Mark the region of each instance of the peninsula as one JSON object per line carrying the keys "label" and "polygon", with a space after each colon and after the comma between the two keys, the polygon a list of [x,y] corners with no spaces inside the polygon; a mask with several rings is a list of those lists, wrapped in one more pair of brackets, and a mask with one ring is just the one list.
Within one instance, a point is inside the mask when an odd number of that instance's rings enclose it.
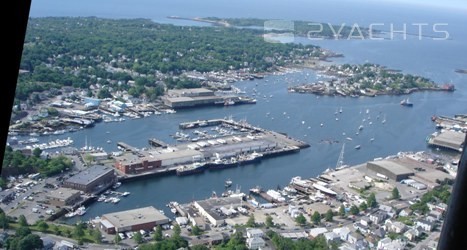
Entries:
{"label": "peninsula", "polygon": [[455,91],[454,85],[449,84],[439,85],[432,81],[424,77],[408,74],[403,74],[398,71],[388,69],[385,67],[375,64],[366,63],[361,65],[352,65],[348,64],[338,65],[333,65],[321,68],[320,72],[325,79],[312,83],[305,83],[297,86],[289,87],[289,92],[304,93],[310,93],[322,95],[335,95],[355,97],[362,96],[393,95],[409,94],[418,91]]}

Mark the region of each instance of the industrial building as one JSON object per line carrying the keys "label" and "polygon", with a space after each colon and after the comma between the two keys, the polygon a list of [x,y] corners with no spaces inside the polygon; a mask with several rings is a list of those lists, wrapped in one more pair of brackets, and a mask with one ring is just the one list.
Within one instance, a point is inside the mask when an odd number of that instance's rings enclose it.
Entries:
{"label": "industrial building", "polygon": [[208,105],[213,105],[216,103],[224,101],[224,98],[220,96],[215,96],[213,91],[203,88],[195,88],[193,89],[179,89],[169,90],[167,94],[163,98],[164,104],[170,107],[175,108],[184,108],[197,106]]}
{"label": "industrial building", "polygon": [[68,188],[62,188],[62,187],[57,189],[49,191],[46,196],[48,200],[49,204],[56,206],[71,206],[73,205],[80,200],[81,200],[80,191]]}
{"label": "industrial building", "polygon": [[118,157],[115,157],[116,161],[115,166],[117,169],[126,174],[138,174],[152,170],[157,168],[164,167],[172,166],[180,164],[191,163],[198,159],[204,158],[203,154],[198,151],[190,149],[181,149],[183,150],[169,151],[166,150],[162,151],[153,150],[151,151],[141,151],[137,154],[133,153],[128,153]]}
{"label": "industrial building", "polygon": [[217,226],[221,225],[225,223],[226,214],[221,211],[223,210],[228,211],[232,208],[236,208],[241,207],[243,202],[242,198],[238,197],[224,197],[222,198],[208,199],[194,202],[194,206],[198,209],[199,213],[206,217],[212,225]]}
{"label": "industrial building", "polygon": [[98,192],[112,185],[116,180],[116,176],[113,168],[97,165],[96,166],[92,166],[86,169],[64,181],[63,186],[66,187],[82,191],[87,193],[91,193]]}
{"label": "industrial building", "polygon": [[141,208],[112,213],[102,215],[100,222],[100,228],[106,232],[112,234],[124,232],[129,231],[137,231],[141,230],[151,231],[155,226],[164,224],[169,223],[169,218],[164,215],[158,210],[152,206]]}
{"label": "industrial building", "polygon": [[414,172],[410,169],[405,166],[401,163],[395,160],[382,160],[378,161],[372,161],[367,163],[367,167],[368,169],[373,171],[378,174],[385,176],[390,179],[397,181],[399,181],[407,178],[414,175]]}
{"label": "industrial building", "polygon": [[464,141],[466,134],[460,131],[446,130],[447,131],[436,132],[433,134],[431,136],[428,140],[428,144],[431,146],[449,149],[461,152],[463,147]]}

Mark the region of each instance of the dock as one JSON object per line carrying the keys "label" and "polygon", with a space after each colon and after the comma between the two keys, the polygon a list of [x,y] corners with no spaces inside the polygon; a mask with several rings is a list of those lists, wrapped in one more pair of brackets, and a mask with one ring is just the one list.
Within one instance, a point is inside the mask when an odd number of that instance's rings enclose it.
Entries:
{"label": "dock", "polygon": [[126,143],[122,142],[119,142],[118,141],[117,146],[121,148],[125,151],[129,151],[136,152],[138,151],[138,149]]}
{"label": "dock", "polygon": [[155,138],[152,138],[148,140],[149,145],[156,148],[159,147],[163,148],[167,148],[168,144],[167,144],[164,142]]}

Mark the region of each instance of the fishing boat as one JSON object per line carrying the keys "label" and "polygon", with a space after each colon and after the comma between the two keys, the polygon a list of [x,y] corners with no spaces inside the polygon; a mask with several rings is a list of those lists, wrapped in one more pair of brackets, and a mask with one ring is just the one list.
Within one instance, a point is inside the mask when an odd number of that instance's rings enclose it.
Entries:
{"label": "fishing boat", "polygon": [[179,176],[188,175],[198,173],[200,173],[204,171],[206,167],[205,163],[196,162],[194,163],[189,165],[185,165],[177,168],[176,170],[176,174]]}
{"label": "fishing boat", "polygon": [[359,150],[361,147],[361,145],[357,145],[356,144],[355,149]]}
{"label": "fishing boat", "polygon": [[408,107],[413,107],[413,102],[412,104],[409,100],[409,98],[405,99],[400,102],[400,105]]}
{"label": "fishing boat", "polygon": [[229,179],[228,178],[225,182],[225,186],[226,188],[231,186],[232,185],[232,181]]}

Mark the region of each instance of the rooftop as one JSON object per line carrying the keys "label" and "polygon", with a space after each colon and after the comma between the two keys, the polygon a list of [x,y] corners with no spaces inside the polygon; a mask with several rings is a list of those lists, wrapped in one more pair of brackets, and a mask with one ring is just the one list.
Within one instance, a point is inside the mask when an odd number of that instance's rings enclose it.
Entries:
{"label": "rooftop", "polygon": [[459,150],[462,146],[464,142],[465,137],[465,133],[448,130],[444,131],[443,131],[436,136],[431,139],[433,140],[430,140],[430,143],[438,146],[450,148],[455,150]]}
{"label": "rooftop", "polygon": [[406,167],[402,162],[395,160],[382,160],[378,161],[372,161],[367,163],[370,164],[378,166],[387,170],[396,175],[402,175],[409,174],[413,173],[413,171]]}
{"label": "rooftop", "polygon": [[168,217],[167,217],[161,213],[155,208],[152,206],[141,208],[136,209],[117,212],[113,213],[105,214],[102,217],[109,221],[112,225],[118,228],[126,227],[153,222],[168,221]]}
{"label": "rooftop", "polygon": [[96,166],[92,166],[88,168],[73,176],[66,180],[66,182],[72,183],[81,184],[85,185],[90,183],[104,175],[112,171],[113,173],[114,169],[110,167],[101,166],[97,165]]}
{"label": "rooftop", "polygon": [[60,187],[60,188],[53,190],[49,191],[47,195],[47,197],[55,199],[65,200],[74,195],[77,193],[81,192],[80,191],[68,188],[66,188]]}

